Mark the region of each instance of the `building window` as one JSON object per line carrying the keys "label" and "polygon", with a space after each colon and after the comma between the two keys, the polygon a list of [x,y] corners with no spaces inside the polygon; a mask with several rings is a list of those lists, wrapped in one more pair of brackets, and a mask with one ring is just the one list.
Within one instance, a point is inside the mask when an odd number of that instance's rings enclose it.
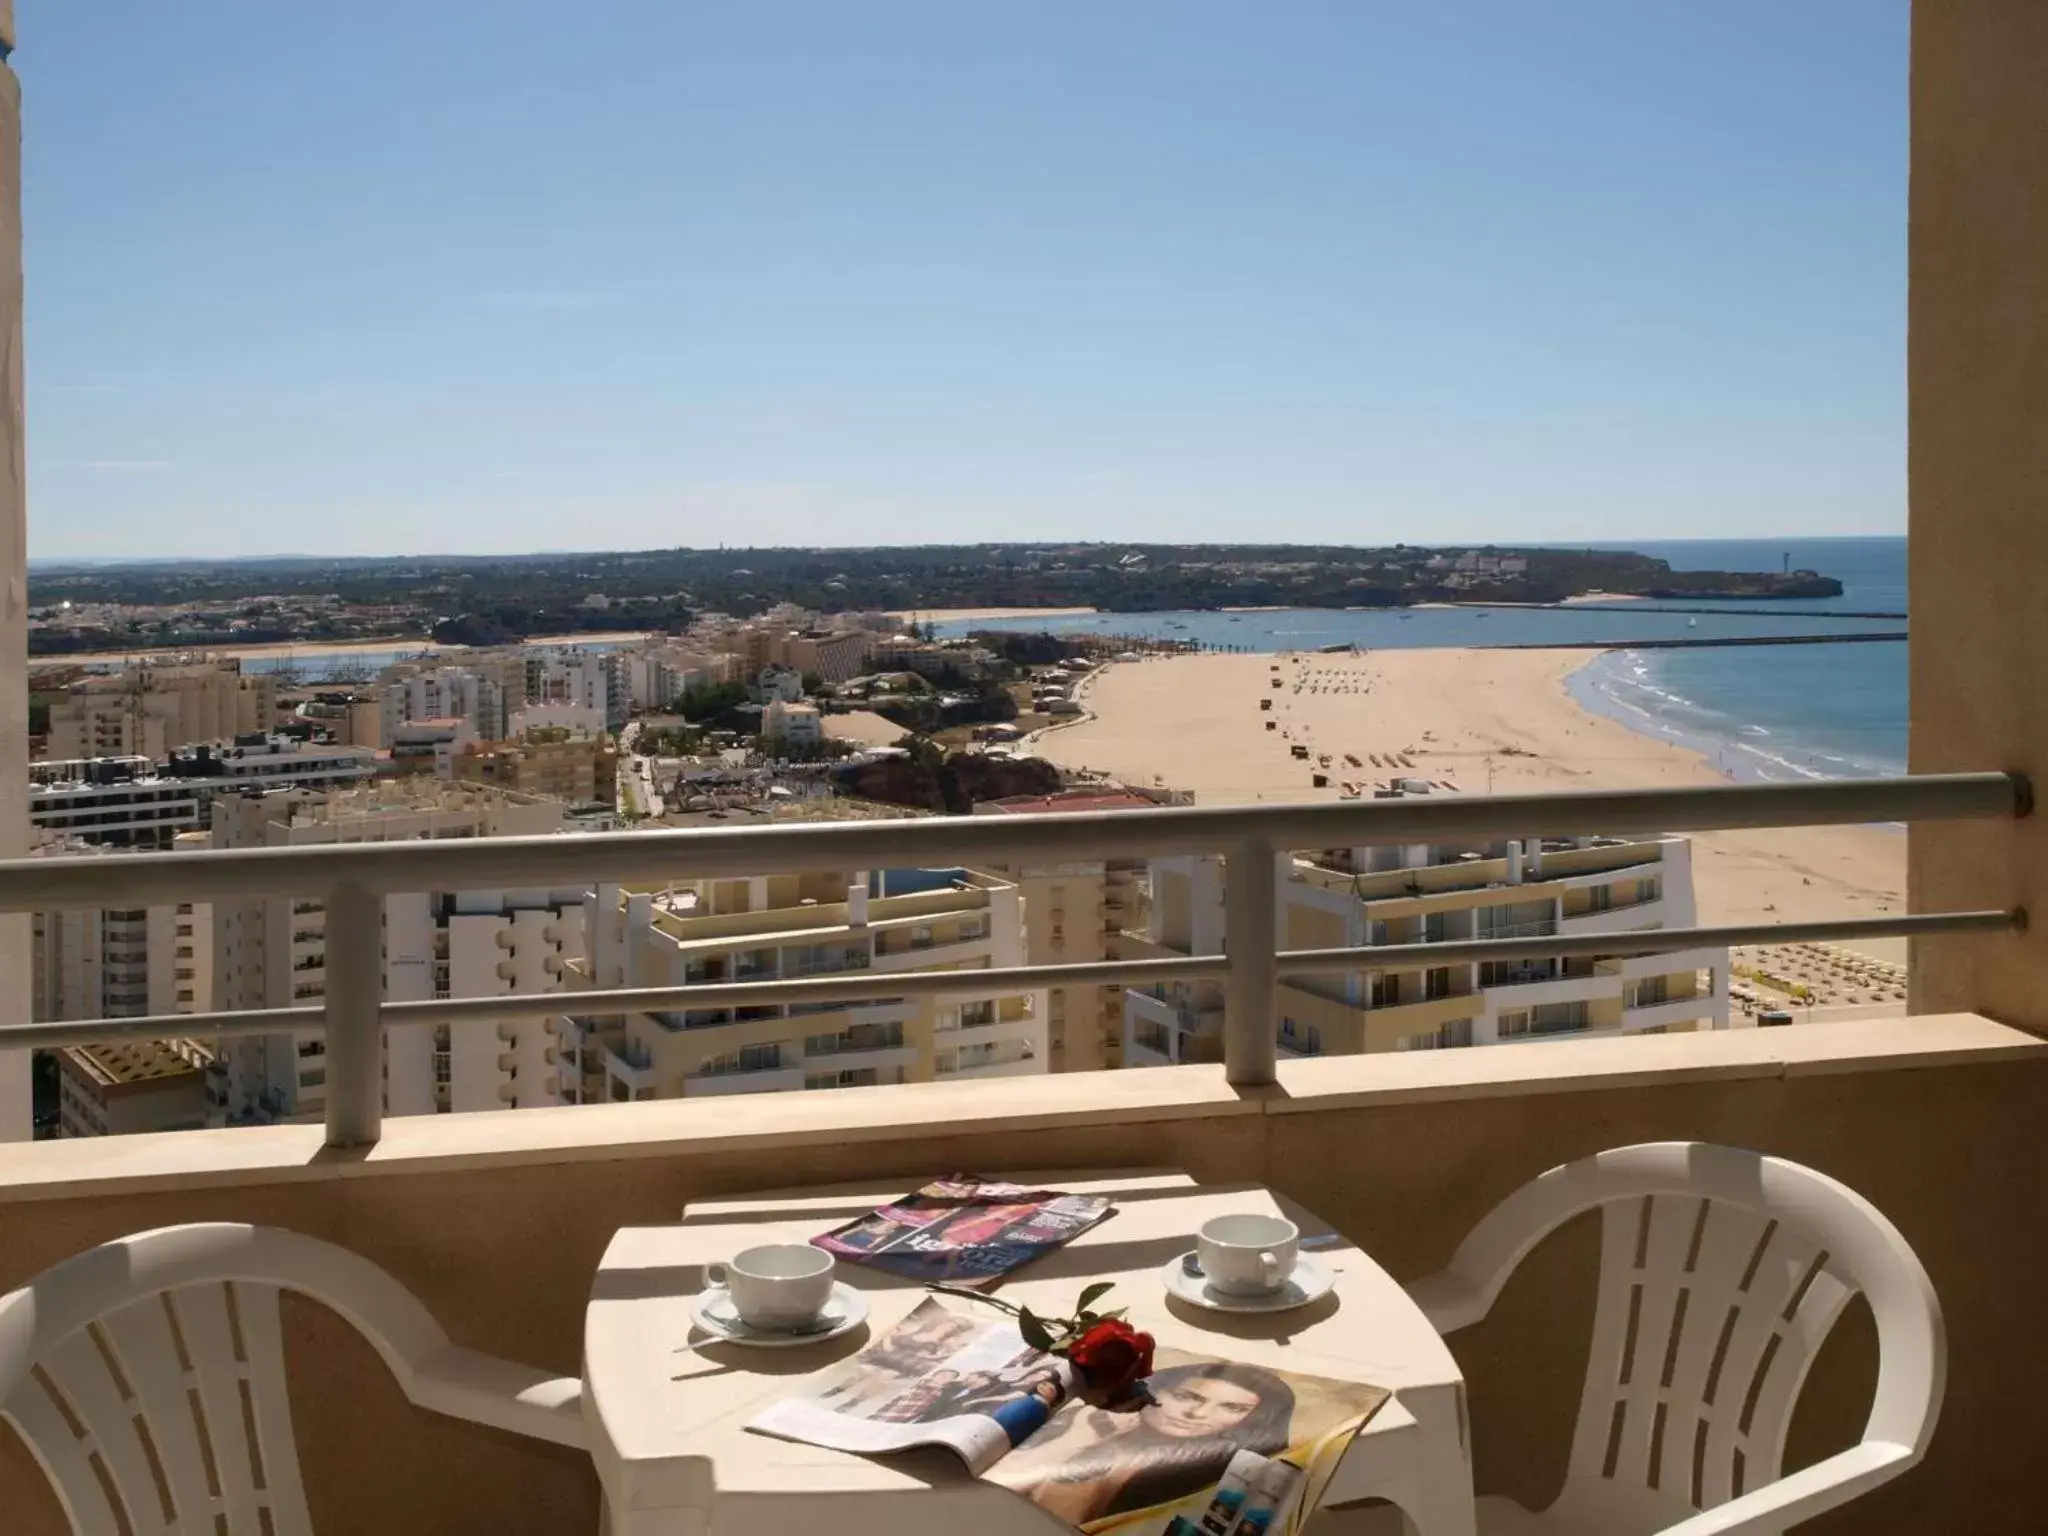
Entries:
{"label": "building window", "polygon": [[1442,1049],[1469,1046],[1473,1041],[1473,1022],[1470,1018],[1445,1022],[1435,1030],[1401,1037],[1400,1050]]}
{"label": "building window", "polygon": [[1370,986],[1369,1003],[1372,1008],[1398,1007],[1401,1002],[1401,978],[1396,974],[1380,974],[1372,977]]}
{"label": "building window", "polygon": [[1589,1026],[1588,1006],[1584,1001],[1540,1005],[1531,1010],[1529,1034],[1542,1035],[1582,1031]]}
{"label": "building window", "polygon": [[1640,1008],[1658,1005],[1668,1001],[1668,978],[1664,976],[1655,976],[1641,979],[1628,984],[1625,994],[1625,1006],[1629,1008]]}
{"label": "building window", "polygon": [[1526,1036],[1530,1031],[1530,1013],[1527,1009],[1500,1013],[1497,1020],[1497,1034],[1500,1039]]}
{"label": "building window", "polygon": [[1300,1054],[1316,1055],[1322,1052],[1322,1039],[1319,1026],[1298,1024],[1293,1018],[1283,1017],[1280,1027],[1280,1037],[1288,1048]]}

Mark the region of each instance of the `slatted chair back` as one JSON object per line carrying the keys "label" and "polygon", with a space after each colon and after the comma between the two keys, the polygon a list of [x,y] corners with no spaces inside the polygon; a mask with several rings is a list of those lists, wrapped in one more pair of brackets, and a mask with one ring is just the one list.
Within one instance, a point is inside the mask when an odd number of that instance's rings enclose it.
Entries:
{"label": "slatted chair back", "polygon": [[12,1421],[45,1469],[77,1533],[93,1536],[311,1536],[291,1421],[279,1303],[282,1290],[303,1292],[346,1316],[403,1379],[448,1347],[445,1335],[419,1301],[376,1265],[347,1251],[299,1234],[232,1224],[200,1224],[144,1233],[101,1246],[55,1266],[0,1301],[0,1416]]}
{"label": "slatted chair back", "polygon": [[1601,1254],[1593,1338],[1569,1467],[1575,1484],[1606,1480],[1707,1511],[1780,1479],[1788,1423],[1812,1360],[1851,1297],[1864,1293],[1875,1316],[1880,1349],[1879,1381],[1863,1439],[1873,1462],[1916,1461],[1930,1439],[1944,1390],[1945,1346],[1940,1309],[1925,1270],[1890,1220],[1854,1191],[1809,1168],[1739,1149],[1669,1142],[1620,1149],[1551,1170],[1504,1201],[1474,1229],[1445,1273],[1415,1291],[1439,1327],[1456,1328],[1484,1314],[1522,1257],[1566,1220],[1596,1205],[1601,1213]]}

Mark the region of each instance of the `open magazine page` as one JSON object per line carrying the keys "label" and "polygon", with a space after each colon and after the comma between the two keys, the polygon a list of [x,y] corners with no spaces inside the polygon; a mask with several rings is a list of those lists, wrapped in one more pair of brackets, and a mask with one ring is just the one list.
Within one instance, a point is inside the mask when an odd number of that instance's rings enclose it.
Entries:
{"label": "open magazine page", "polygon": [[1152,1402],[1136,1412],[1111,1412],[1071,1400],[1029,1439],[996,1463],[986,1475],[1085,1532],[1115,1532],[1122,1536],[1291,1536],[1312,1512],[1352,1437],[1390,1396],[1384,1389],[1160,1350],[1146,1385]]}
{"label": "open magazine page", "polygon": [[937,1444],[953,1448],[976,1474],[983,1473],[1013,1447],[1044,1427],[1071,1390],[1074,1378],[1066,1362],[1028,1347],[1010,1320],[992,1322],[956,1314],[929,1297],[873,1344],[816,1383],[804,1397],[775,1403],[748,1424],[751,1430],[841,1450],[871,1454]]}
{"label": "open magazine page", "polygon": [[1112,1204],[1106,1197],[1074,1195],[1008,1183],[982,1181],[964,1177],[933,1182],[894,1202],[812,1241],[841,1258],[862,1262],[922,1281],[984,1286],[1077,1235],[1103,1218]]}

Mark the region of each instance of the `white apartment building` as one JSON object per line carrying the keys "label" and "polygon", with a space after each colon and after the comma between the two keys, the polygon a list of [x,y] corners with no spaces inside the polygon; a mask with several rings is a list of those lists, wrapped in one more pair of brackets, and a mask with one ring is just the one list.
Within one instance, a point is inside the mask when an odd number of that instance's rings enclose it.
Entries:
{"label": "white apartment building", "polygon": [[762,734],[764,738],[787,747],[817,747],[825,740],[820,713],[816,706],[805,703],[791,703],[777,698],[768,703],[762,714]]}
{"label": "white apartment building", "polygon": [[236,788],[287,786],[317,788],[351,783],[374,776],[378,768],[377,752],[370,747],[299,741],[289,736],[249,733],[228,743],[205,743],[174,753],[164,767],[168,775],[204,780],[219,787]]}
{"label": "white apartment building", "polygon": [[1010,881],[967,871],[885,871],[719,880],[652,893],[600,888],[591,901],[589,960],[571,965],[572,989],[695,985],[867,972],[960,971],[960,992],[843,1003],[708,1008],[604,1018],[576,1015],[560,1019],[562,1096],[591,1102],[781,1091],[1042,1073],[1048,1069],[1043,992],[993,992],[973,982],[973,971],[1024,963],[1021,891]]}
{"label": "white apartment building", "polygon": [[266,674],[243,674],[239,662],[228,660],[175,665],[140,664],[71,684],[51,706],[47,757],[59,760],[138,756],[156,760],[181,746],[270,730],[276,714],[276,679]]}
{"label": "white apartment building", "polygon": [[[1510,841],[1493,849],[1447,846],[1334,850],[1279,861],[1275,874],[1280,944],[1290,950],[1609,933],[1695,925],[1689,841],[1669,838]],[[1279,1045],[1284,1055],[1314,1055],[1432,1048],[1594,1034],[1637,1034],[1728,1027],[1729,958],[1726,949],[1699,949],[1633,958],[1515,959],[1487,963],[1411,964],[1380,972],[1292,978],[1278,988]],[[1206,857],[1152,860],[1151,918],[1144,938],[1129,947],[1129,957],[1223,953],[1223,860]],[[1125,992],[1125,1065],[1217,1059],[1222,1019],[1222,984],[1209,981]]]}
{"label": "white apartment building", "polygon": [[524,667],[527,705],[570,704],[588,711],[596,729],[616,731],[630,718],[632,700],[629,670],[625,657],[619,653],[571,650],[541,653],[527,659]]}
{"label": "white apartment building", "polygon": [[[139,1017],[208,1011],[212,997],[211,915],[205,903],[128,909],[71,909],[39,913],[33,917],[31,1017],[39,1021]],[[36,852],[47,857],[92,857],[105,850],[73,844],[44,846]],[[188,842],[204,847],[202,833]]]}
{"label": "white apartment building", "polygon": [[[405,1001],[551,991],[561,988],[566,965],[582,955],[587,888],[403,893],[386,898],[383,967],[386,1000]],[[225,848],[284,847],[546,833],[563,830],[561,803],[483,786],[414,779],[326,793],[282,792],[227,798],[216,809],[212,844]],[[405,1026],[386,1029],[386,1111],[396,1115],[530,1106],[557,1102],[553,1028],[544,1020],[510,1020],[455,1029]],[[222,1009],[305,1006],[325,998],[325,911],[319,900],[279,897],[215,906],[215,999]],[[225,1120],[232,1123],[319,1118],[325,1107],[325,1049],[317,1031],[222,1042]],[[431,859],[422,854],[423,877],[430,877]]]}
{"label": "white apartment building", "polygon": [[625,669],[630,706],[637,710],[663,711],[672,708],[692,689],[740,680],[740,660],[733,656],[674,646],[654,646],[622,654],[620,663]]}
{"label": "white apartment building", "polygon": [[378,765],[375,751],[251,734],[232,744],[204,743],[172,753],[162,765],[144,756],[41,762],[30,765],[30,824],[40,834],[133,849],[167,849],[177,835],[206,826],[212,798],[224,790],[259,785],[327,786],[373,777]]}
{"label": "white apartment building", "polygon": [[479,740],[503,740],[508,733],[510,717],[520,700],[510,697],[495,668],[403,662],[384,671],[378,691],[379,713],[378,746],[388,751],[402,734],[401,727],[418,722],[454,719],[468,722]]}

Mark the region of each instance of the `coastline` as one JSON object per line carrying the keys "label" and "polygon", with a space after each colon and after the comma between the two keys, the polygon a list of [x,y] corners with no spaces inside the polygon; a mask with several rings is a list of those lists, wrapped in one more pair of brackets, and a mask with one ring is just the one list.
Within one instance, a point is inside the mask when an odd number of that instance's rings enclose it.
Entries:
{"label": "coastline", "polygon": [[[1479,794],[1726,784],[1730,777],[1699,751],[1645,734],[1584,707],[1570,692],[1570,678],[1607,648],[1574,650],[1380,650],[1359,654],[1174,656],[1113,665],[1096,674],[1086,692],[1089,718],[1040,739],[1039,754],[1062,765],[1098,769],[1141,785],[1162,784],[1191,791],[1199,805],[1336,800],[1342,783],[1414,776]],[[1824,827],[1693,833],[1698,920],[1704,924],[1813,920],[1838,915],[1881,915],[1904,910],[1906,839],[1887,827]],[[1290,756],[1297,741],[1333,758],[1329,769]],[[1889,960],[1903,953],[1902,941],[1880,939],[1862,947]],[[1327,788],[1312,787],[1311,772],[1328,773]]]}

